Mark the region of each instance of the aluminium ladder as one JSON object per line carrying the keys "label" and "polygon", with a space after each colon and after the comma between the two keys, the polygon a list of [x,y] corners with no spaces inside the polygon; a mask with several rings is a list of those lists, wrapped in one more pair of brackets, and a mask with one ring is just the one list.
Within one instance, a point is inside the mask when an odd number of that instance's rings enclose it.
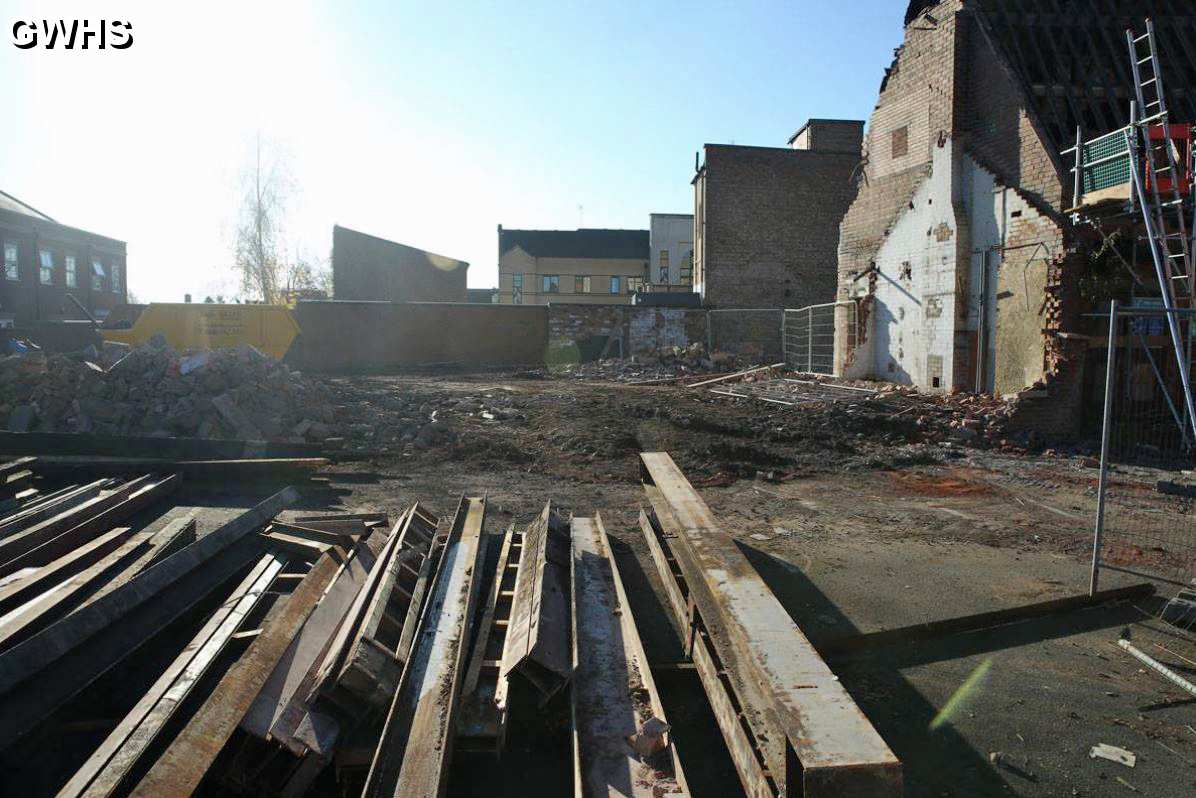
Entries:
{"label": "aluminium ladder", "polygon": [[[1196,208],[1191,224],[1184,217],[1185,204],[1180,188],[1180,179],[1191,180],[1192,164],[1181,172],[1180,159],[1191,155],[1179,153],[1170,135],[1169,117],[1153,22],[1148,18],[1144,35],[1136,37],[1131,29],[1126,31],[1137,100],[1131,106],[1131,122],[1125,130],[1131,158],[1131,173],[1136,201],[1143,215],[1183,389],[1187,424],[1181,426],[1185,439],[1196,439],[1196,414],[1191,383],[1191,340],[1184,341],[1177,312],[1182,302],[1190,307],[1196,291],[1196,272],[1193,261],[1193,251],[1196,247]],[[1151,135],[1152,128],[1162,131],[1158,139]],[[1149,174],[1149,192],[1143,183]]]}

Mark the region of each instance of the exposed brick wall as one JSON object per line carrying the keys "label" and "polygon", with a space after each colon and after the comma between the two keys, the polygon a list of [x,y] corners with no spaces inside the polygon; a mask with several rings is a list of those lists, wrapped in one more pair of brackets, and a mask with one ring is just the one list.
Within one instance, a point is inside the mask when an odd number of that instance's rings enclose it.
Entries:
{"label": "exposed brick wall", "polygon": [[589,305],[554,303],[548,309],[549,362],[567,362],[598,357],[603,351],[610,357],[652,354],[669,347],[712,344],[713,349],[769,362],[781,361],[781,311],[711,311],[695,309]]}
{"label": "exposed brick wall", "polygon": [[982,18],[974,17],[968,20],[965,38],[967,46],[961,50],[960,62],[966,64],[957,130],[965,138],[967,150],[983,165],[1041,209],[1058,212],[1063,209],[1063,182],[1055,154],[1048,151],[1045,135],[1030,113],[1025,95],[1013,72],[995,50]]}
{"label": "exposed brick wall", "polygon": [[704,226],[695,258],[701,265],[705,304],[719,308],[796,307],[830,301],[835,295],[838,224],[856,192],[850,176],[860,160],[858,155],[775,148],[707,144],[704,172],[705,208],[696,212]]}
{"label": "exposed brick wall", "polygon": [[801,134],[795,137],[791,144],[791,148],[798,149],[858,155],[862,152],[863,122],[850,120],[810,120]]}

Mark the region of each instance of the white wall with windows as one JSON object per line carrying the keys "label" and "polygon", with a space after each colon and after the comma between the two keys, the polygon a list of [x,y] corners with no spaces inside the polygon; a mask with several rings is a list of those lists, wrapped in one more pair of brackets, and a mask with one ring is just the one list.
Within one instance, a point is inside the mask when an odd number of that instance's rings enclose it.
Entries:
{"label": "white wall with windows", "polygon": [[692,214],[654,214],[650,215],[650,249],[649,284],[675,286],[679,290],[688,290],[693,283],[694,219]]}

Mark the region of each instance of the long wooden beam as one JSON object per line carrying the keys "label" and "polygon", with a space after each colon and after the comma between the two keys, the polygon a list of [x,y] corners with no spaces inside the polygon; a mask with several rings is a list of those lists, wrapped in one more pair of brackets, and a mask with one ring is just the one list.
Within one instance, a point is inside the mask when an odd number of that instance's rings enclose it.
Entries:
{"label": "long wooden beam", "polygon": [[4,563],[2,570],[7,573],[26,567],[47,565],[89,542],[99,535],[155,503],[176,490],[181,480],[178,475],[171,474],[152,478],[129,494],[120,502],[94,515],[26,552]]}
{"label": "long wooden beam", "polygon": [[43,456],[38,461],[39,474],[68,478],[81,474],[129,475],[150,472],[166,472],[177,473],[192,481],[276,479],[303,479],[329,464],[330,460],[321,457],[240,459],[236,460],[177,460],[158,458],[147,458]]}
{"label": "long wooden beam", "polygon": [[[662,518],[641,510],[640,524],[688,654],[700,678],[746,795],[750,798],[774,798],[780,794],[777,784],[769,770],[769,762],[783,762],[784,745],[775,745],[783,736],[771,726],[769,716],[756,710],[768,705],[755,682],[743,682],[738,673],[725,669],[714,648],[710,629],[698,608],[689,599],[690,592],[668,541],[676,540],[680,532],[672,516],[666,513]],[[653,505],[664,505],[658,495],[653,497]],[[646,486],[650,494],[659,492],[652,486]]]}
{"label": "long wooden beam", "polygon": [[812,645],[681,472],[667,453],[642,453],[644,482],[657,488],[669,514],[677,521],[679,533],[672,550],[691,590],[690,598],[708,620],[717,617],[724,632],[713,640],[725,667],[739,670],[741,680],[759,683],[770,705],[759,709],[774,716],[785,740],[785,760],[769,762],[770,770],[780,789],[805,798],[828,796],[896,796],[902,793],[901,764]]}
{"label": "long wooden beam", "polygon": [[363,798],[430,798],[443,795],[445,771],[452,755],[460,684],[463,677],[473,613],[481,580],[477,578],[486,503],[484,498],[462,498],[445,547],[438,572],[411,653],[387,717],[363,793]]}
{"label": "long wooden beam", "polygon": [[76,485],[57,493],[48,495],[12,514],[0,519],[0,538],[6,537],[51,517],[62,513],[98,495],[100,491],[112,485],[115,481],[108,478],[103,478],[81,486]]}
{"label": "long wooden beam", "polygon": [[581,798],[608,798],[613,795],[631,798],[687,797],[690,792],[669,734],[664,711],[651,674],[601,518],[571,519],[571,600],[574,635],[572,649],[572,710],[575,794]]}
{"label": "long wooden beam", "polygon": [[156,533],[146,530],[132,536],[113,552],[68,580],[52,588],[0,620],[0,651],[6,650],[63,617],[68,613],[119,587],[150,564],[194,539],[196,526],[195,518],[183,518],[172,521]]}
{"label": "long wooden beam", "polygon": [[0,655],[0,750],[8,745],[183,614],[216,587],[256,560],[262,550],[256,540],[242,540],[299,497],[294,488],[286,488],[209,534],[160,561],[101,598],[76,611]]}
{"label": "long wooden beam", "polygon": [[181,704],[217,657],[242,621],[254,608],[284,564],[275,554],[266,554],[212,616],[191,642],[60,791],[56,798],[107,798],[119,788]]}
{"label": "long wooden beam", "polygon": [[82,503],[64,510],[50,517],[29,526],[25,526],[0,540],[0,576],[6,575],[24,566],[7,565],[66,532],[87,523],[103,512],[117,506],[150,482],[151,477],[147,475],[128,482],[106,493],[94,496]]}

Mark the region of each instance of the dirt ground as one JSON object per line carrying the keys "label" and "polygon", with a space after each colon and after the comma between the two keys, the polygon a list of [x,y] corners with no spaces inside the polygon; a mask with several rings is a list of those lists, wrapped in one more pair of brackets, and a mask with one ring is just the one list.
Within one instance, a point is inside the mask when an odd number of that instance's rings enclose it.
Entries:
{"label": "dirt ground", "polygon": [[[489,376],[473,378],[374,378],[353,380],[351,402],[385,405],[390,396],[416,397],[448,430],[437,447],[401,446],[369,461],[339,464],[329,472],[332,507],[398,510],[417,499],[446,514],[463,492],[489,496],[488,532],[531,521],[548,500],[565,513],[603,514],[648,656],[661,666],[657,678],[693,792],[698,798],[742,794],[695,674],[672,666],[681,656],[680,642],[636,521],[641,502],[637,453],[669,451],[802,629],[816,644],[842,636],[1005,608],[1085,592],[1097,471],[1087,457],[1011,455],[944,442],[890,400],[788,407],[681,388]],[[1188,796],[1196,789],[1196,700],[1142,669],[1115,644],[1127,626],[1139,646],[1179,667],[1192,667],[1161,652],[1155,643],[1183,651],[1158,622],[1153,600],[1069,613],[983,632],[882,650],[835,666],[843,682],[905,765],[908,796],[1095,796],[1125,794]],[[493,794],[496,780],[509,781],[507,794],[527,795],[527,780],[503,778],[502,770],[473,769],[455,777],[452,795]],[[1089,757],[1089,748],[1102,741],[1137,753],[1135,768]],[[984,674],[950,716],[931,723],[965,681],[979,670]],[[1108,575],[1102,588],[1133,582]]]}
{"label": "dirt ground", "polygon": [[[302,490],[301,510],[388,511],[392,518],[416,499],[443,517],[453,512],[461,494],[488,496],[487,533],[497,536],[511,523],[528,524],[550,500],[562,513],[602,514],[694,797],[703,798],[743,795],[697,675],[682,663],[681,644],[636,519],[643,499],[637,455],[641,451],[669,451],[805,634],[817,645],[845,636],[1012,607],[1087,592],[1097,471],[1084,445],[1052,457],[970,447],[946,432],[933,402],[900,396],[791,407],[682,388],[493,375],[472,377],[364,377],[329,380],[343,404],[337,410],[376,455],[334,465]],[[1138,646],[1191,677],[1196,671],[1196,649],[1155,620],[1159,604],[1154,599],[1067,613],[981,632],[892,646],[832,663],[837,675],[904,764],[907,796],[1188,796],[1196,794],[1196,700],[1141,667],[1115,644],[1127,628]],[[535,758],[510,749],[502,761],[460,755],[452,768],[451,797],[571,795],[567,729],[550,757]],[[26,795],[48,767],[29,750],[63,747],[54,769],[70,773],[107,732],[103,723],[73,741],[59,725],[1,763]],[[207,528],[262,497],[257,486],[191,487],[172,498],[178,505],[207,507],[199,525]],[[1088,756],[1097,742],[1120,746],[1137,754],[1135,768]],[[119,717],[120,710],[89,707],[80,717]],[[135,696],[144,691],[138,679],[112,676]],[[1111,573],[1101,587],[1132,583]],[[140,679],[151,681],[161,671],[150,665]]]}

